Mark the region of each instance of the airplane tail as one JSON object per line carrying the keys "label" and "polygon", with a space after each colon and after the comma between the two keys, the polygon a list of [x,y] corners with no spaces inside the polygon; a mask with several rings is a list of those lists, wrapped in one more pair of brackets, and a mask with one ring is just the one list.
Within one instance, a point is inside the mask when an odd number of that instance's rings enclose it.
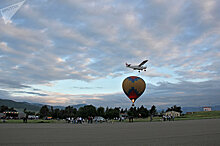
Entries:
{"label": "airplane tail", "polygon": [[127,64],[126,62],[126,67],[128,67],[132,64]]}

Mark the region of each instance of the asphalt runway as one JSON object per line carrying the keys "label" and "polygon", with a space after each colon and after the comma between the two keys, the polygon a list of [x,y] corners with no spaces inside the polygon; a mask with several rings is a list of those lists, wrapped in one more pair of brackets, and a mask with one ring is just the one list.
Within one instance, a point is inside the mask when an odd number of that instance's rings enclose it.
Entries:
{"label": "asphalt runway", "polygon": [[43,123],[33,124],[10,124],[4,123],[0,124],[0,146],[42,146],[85,145],[143,145],[171,145],[175,146],[182,145],[214,146],[220,145],[220,119],[210,119],[208,120],[196,120],[182,121],[152,122],[120,123],[109,123],[87,124],[88,123],[80,124],[54,124],[56,123],[48,124]]}

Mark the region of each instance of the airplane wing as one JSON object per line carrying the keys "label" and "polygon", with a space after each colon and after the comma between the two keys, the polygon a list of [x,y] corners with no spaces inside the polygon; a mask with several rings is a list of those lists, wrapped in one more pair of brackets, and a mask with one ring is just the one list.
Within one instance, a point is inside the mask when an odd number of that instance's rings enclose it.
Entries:
{"label": "airplane wing", "polygon": [[148,60],[144,60],[140,65],[139,63],[139,67],[140,67],[145,64]]}

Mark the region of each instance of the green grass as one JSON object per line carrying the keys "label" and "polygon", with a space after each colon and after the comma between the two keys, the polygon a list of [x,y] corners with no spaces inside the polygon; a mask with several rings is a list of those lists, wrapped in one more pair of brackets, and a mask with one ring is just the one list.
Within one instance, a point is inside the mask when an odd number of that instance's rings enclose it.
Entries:
{"label": "green grass", "polygon": [[[175,117],[175,121],[185,120],[189,120],[204,119],[220,119],[220,111],[204,111],[200,112],[195,112],[192,114],[183,115],[179,117]],[[135,119],[132,121],[137,122],[150,122],[150,117],[143,119],[141,118]],[[161,121],[162,117],[153,117],[153,122],[157,122]],[[129,120],[127,119],[123,122],[129,122]],[[113,122],[117,122],[119,121],[113,120]]]}
{"label": "green grass", "polygon": [[220,111],[204,111],[200,112],[195,112],[192,114],[187,114],[180,117],[176,117],[175,120],[189,120],[204,119],[216,119],[220,118]]}

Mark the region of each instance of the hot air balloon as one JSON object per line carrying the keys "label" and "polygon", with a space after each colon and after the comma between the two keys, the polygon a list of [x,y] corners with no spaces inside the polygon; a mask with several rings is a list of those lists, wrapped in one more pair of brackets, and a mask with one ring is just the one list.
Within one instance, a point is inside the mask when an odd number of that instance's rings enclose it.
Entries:
{"label": "hot air balloon", "polygon": [[145,90],[146,86],[146,85],[143,79],[139,77],[135,76],[131,76],[129,77],[128,77],[123,81],[122,86],[124,92],[132,102],[133,103],[132,106],[134,106],[134,103],[137,99],[138,98],[142,95]]}

